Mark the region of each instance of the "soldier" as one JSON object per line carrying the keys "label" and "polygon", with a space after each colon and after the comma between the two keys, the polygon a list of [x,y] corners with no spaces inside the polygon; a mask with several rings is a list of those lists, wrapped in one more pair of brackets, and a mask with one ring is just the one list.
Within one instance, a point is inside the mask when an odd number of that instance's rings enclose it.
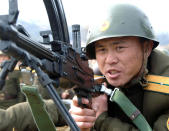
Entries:
{"label": "soldier", "polygon": [[[7,108],[10,106],[11,106],[19,102],[25,101],[25,98],[23,94],[21,93],[20,88],[20,82],[21,72],[17,69],[13,70],[15,71],[9,73],[5,81],[5,84],[3,88],[0,92],[0,108],[6,109]],[[1,52],[0,53],[0,61],[1,65],[5,60],[10,60],[10,57],[5,54]]]}
{"label": "soldier", "polygon": [[[135,130],[149,131],[153,130],[158,131],[169,131],[169,89],[167,83],[169,82],[169,78],[164,76],[169,76],[169,57],[166,55],[154,49],[159,43],[156,39],[152,28],[146,15],[134,5],[118,3],[111,6],[109,12],[102,12],[104,17],[89,29],[89,33],[86,50],[87,54],[90,59],[96,59],[100,71],[105,77],[107,81],[104,85],[108,88],[114,90],[114,94],[110,97],[104,94],[92,99],[92,104],[91,108],[82,108],[78,106],[77,97],[74,97],[70,112],[81,130],[106,131],[137,131]],[[85,104],[90,104],[86,98],[81,101]]]}
{"label": "soldier", "polygon": [[[136,7],[128,4],[121,4],[117,5],[114,5],[109,13],[107,19],[89,31],[89,36],[87,44],[87,54],[90,59],[97,59],[99,70],[105,77],[107,81],[107,87],[111,89],[117,88],[121,91],[116,91],[113,98],[120,92],[120,99],[121,97],[121,93],[123,98],[127,99],[127,102],[116,99],[121,103],[110,102],[106,95],[101,95],[92,99],[91,109],[78,107],[76,96],[74,97],[70,112],[77,123],[81,130],[106,131],[118,130],[119,131],[135,131],[146,127],[150,130],[149,124],[153,130],[160,131],[167,131],[168,129],[169,105],[168,86],[163,82],[168,81],[168,77],[163,77],[169,75],[169,69],[168,56],[154,49],[158,45],[158,41],[156,40],[151,26],[147,18],[143,12]],[[32,130],[36,128],[27,102],[10,107],[6,110],[0,110],[0,116],[3,116],[3,120],[0,118],[0,130],[9,130],[15,127],[19,130]],[[61,117],[52,101],[46,101],[46,106],[55,124],[63,125],[65,123]],[[89,100],[84,99],[81,101],[85,104],[89,104]],[[125,106],[125,105],[131,105],[132,109],[128,106],[125,109],[121,106]],[[130,120],[127,116],[126,113],[130,115]],[[127,112],[134,108],[133,112]],[[148,83],[151,78],[152,84]]]}
{"label": "soldier", "polygon": [[[11,130],[22,131],[36,131],[38,130],[34,121],[28,102],[24,102],[11,106],[5,110],[1,109],[0,110],[0,116],[2,116],[0,119],[0,130],[11,131]],[[69,129],[69,127],[68,127],[58,111],[57,107],[56,106],[50,98],[45,88],[41,87],[39,82],[37,78],[36,74],[33,74],[33,82],[30,81],[31,75],[31,74],[28,70],[24,69],[26,70],[22,70],[22,77],[25,78],[21,80],[21,83],[23,83],[27,85],[31,85],[32,84],[36,86],[41,95],[44,99],[46,106],[45,106],[47,111],[50,115],[54,123],[60,131],[70,130]],[[61,95],[66,89],[66,93],[68,89],[69,94],[65,96],[65,95],[63,96],[69,99],[73,97],[74,93],[70,88],[74,85],[69,81],[65,79],[61,78],[60,81],[60,85],[58,89],[56,89],[59,94]],[[66,104],[67,108],[69,108],[69,106],[70,105]]]}

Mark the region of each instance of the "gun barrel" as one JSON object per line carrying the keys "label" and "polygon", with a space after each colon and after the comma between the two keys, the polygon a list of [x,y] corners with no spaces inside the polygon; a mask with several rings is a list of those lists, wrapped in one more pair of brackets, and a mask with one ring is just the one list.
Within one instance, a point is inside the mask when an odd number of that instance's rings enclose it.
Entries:
{"label": "gun barrel", "polygon": [[47,49],[41,45],[37,42],[26,36],[16,30],[16,28],[11,25],[9,25],[5,23],[2,21],[0,21],[0,38],[4,40],[10,40],[16,43],[16,45],[22,48],[23,48],[29,52],[31,52],[32,55],[37,56],[41,59],[45,59],[45,58],[51,61],[56,60],[57,56],[55,52],[54,54],[51,50]]}

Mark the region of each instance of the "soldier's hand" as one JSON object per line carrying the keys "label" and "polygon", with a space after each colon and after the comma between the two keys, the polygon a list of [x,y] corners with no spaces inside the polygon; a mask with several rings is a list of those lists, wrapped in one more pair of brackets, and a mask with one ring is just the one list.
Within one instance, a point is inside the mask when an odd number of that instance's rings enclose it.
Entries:
{"label": "soldier's hand", "polygon": [[[96,114],[95,110],[92,109],[82,108],[78,106],[78,99],[76,95],[73,99],[70,110],[69,111],[72,116],[74,119],[76,123],[81,130],[82,131],[87,129],[91,129],[89,128],[93,127],[94,124],[96,119]],[[90,102],[86,99],[83,99],[82,97],[82,103],[88,105],[89,103]]]}
{"label": "soldier's hand", "polygon": [[96,118],[101,114],[106,111],[108,110],[107,97],[107,96],[108,95],[105,94],[101,95],[97,97],[92,98],[92,109],[95,110],[96,114]]}
{"label": "soldier's hand", "polygon": [[[81,130],[82,131],[86,131],[93,127],[96,120],[99,115],[104,112],[107,111],[108,107],[107,106],[107,96],[105,95],[100,95],[100,96],[93,98],[92,99],[92,104],[91,109],[86,108],[82,108],[78,106],[78,100],[76,96],[73,99],[70,110],[69,111],[74,119],[78,126]],[[82,101],[82,103],[87,105],[89,104],[89,100],[83,98]]]}

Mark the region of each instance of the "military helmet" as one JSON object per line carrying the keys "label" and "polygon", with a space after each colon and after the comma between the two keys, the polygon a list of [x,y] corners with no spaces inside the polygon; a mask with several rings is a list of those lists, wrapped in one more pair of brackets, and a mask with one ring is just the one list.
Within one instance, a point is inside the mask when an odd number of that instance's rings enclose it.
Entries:
{"label": "military helmet", "polygon": [[154,41],[154,46],[153,48],[157,47],[159,43],[156,39],[155,36],[153,29],[146,15],[137,7],[131,4],[130,4],[118,3],[120,4],[115,4],[112,6],[109,7],[107,11],[102,14],[102,16],[101,20],[99,20],[90,27],[89,28],[88,32],[87,41],[86,52],[89,59],[95,59],[95,54],[94,43],[99,40],[109,38],[115,37],[132,36],[136,36],[146,38]]}

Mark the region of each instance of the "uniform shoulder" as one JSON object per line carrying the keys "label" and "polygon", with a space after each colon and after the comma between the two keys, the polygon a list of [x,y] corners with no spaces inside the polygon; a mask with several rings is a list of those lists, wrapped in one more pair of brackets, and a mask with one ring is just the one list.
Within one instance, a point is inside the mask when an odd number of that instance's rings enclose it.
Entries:
{"label": "uniform shoulder", "polygon": [[153,50],[148,60],[148,69],[150,74],[165,76],[169,76],[169,55],[166,54],[156,49],[154,50]]}
{"label": "uniform shoulder", "polygon": [[143,89],[145,90],[161,93],[167,95],[169,95],[169,77],[162,76],[158,75],[149,75],[146,77],[148,84],[148,86]]}

